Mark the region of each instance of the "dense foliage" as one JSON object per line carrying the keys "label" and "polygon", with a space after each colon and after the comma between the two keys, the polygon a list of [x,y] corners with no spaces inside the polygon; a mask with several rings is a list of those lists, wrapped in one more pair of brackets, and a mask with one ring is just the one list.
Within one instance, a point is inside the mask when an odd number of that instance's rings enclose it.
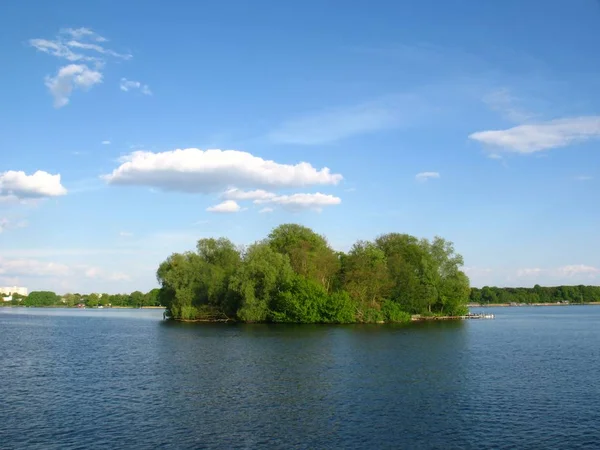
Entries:
{"label": "dense foliage", "polygon": [[84,305],[88,307],[96,307],[100,306],[107,307],[113,306],[118,307],[135,307],[160,306],[160,302],[159,297],[160,289],[154,289],[146,293],[136,291],[130,294],[86,294],[70,293],[60,296],[53,292],[47,291],[32,291],[28,296],[24,296],[17,294],[12,294],[12,301],[6,302],[0,302],[4,306],[17,306],[40,307],[54,306],[69,307],[80,305]]}
{"label": "dense foliage", "polygon": [[170,317],[185,320],[234,320],[246,322],[340,323],[367,322],[401,322],[409,320],[411,314],[432,314],[457,315],[466,313],[466,304],[469,299],[469,279],[460,269],[464,262],[450,242],[438,237],[431,241],[404,234],[393,233],[380,236],[373,242],[358,241],[347,254],[333,251],[325,238],[306,227],[295,224],[284,224],[274,229],[267,238],[244,248],[238,248],[226,238],[199,240],[196,252],[174,253],[161,264],[156,274],[161,287],[160,302],[166,307]]}
{"label": "dense foliage", "polygon": [[523,303],[527,304],[544,303],[581,303],[600,302],[600,286],[583,286],[585,285],[571,286],[544,287],[536,285],[532,288],[506,288],[490,287],[486,286],[480,289],[476,288],[471,288],[470,299],[470,303],[487,304],[498,304]]}

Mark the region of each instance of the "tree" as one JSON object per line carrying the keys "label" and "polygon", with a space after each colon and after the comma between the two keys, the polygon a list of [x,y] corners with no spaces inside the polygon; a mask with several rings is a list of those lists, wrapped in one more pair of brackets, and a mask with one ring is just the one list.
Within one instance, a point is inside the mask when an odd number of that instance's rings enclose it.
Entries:
{"label": "tree", "polygon": [[332,250],[324,237],[316,233],[309,228],[296,224],[284,224],[272,230],[268,237],[267,242],[275,252],[288,256],[291,266],[295,273],[318,282],[325,288],[327,292],[331,291],[336,272],[339,270],[339,259],[336,253]]}
{"label": "tree", "polygon": [[56,293],[49,291],[32,291],[23,301],[23,306],[53,306],[59,304],[60,298]]}
{"label": "tree", "polygon": [[358,241],[352,248],[349,253],[343,260],[343,269],[344,273],[343,284],[344,289],[357,301],[363,305],[376,308],[379,308],[381,302],[389,296],[392,287],[392,283],[388,269],[386,256],[384,252],[374,244],[370,242]]}
{"label": "tree", "polygon": [[288,256],[274,251],[272,247],[265,243],[257,243],[250,246],[244,254],[243,263],[231,277],[229,287],[232,294],[231,303],[237,311],[237,317],[241,320],[247,322],[261,322],[266,320],[269,315],[271,303],[279,293],[288,289],[293,277],[293,271]]}

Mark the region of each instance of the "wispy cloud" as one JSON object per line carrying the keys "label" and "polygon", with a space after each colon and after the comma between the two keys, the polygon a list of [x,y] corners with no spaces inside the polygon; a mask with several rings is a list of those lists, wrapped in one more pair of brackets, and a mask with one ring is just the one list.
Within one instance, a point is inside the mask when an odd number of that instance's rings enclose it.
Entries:
{"label": "wispy cloud", "polygon": [[[102,70],[109,58],[127,60],[133,56],[127,53],[120,53],[108,48],[103,45],[107,39],[88,28],[67,28],[61,30],[54,39],[35,38],[28,41],[29,45],[41,52],[72,63],[58,68],[56,75],[45,77],[45,83],[54,98],[54,106],[59,108],[68,104],[71,93],[75,89],[87,90],[94,85],[102,82]],[[94,63],[94,68],[89,67],[86,63]]]}
{"label": "wispy cloud", "polygon": [[416,174],[415,178],[416,180],[421,182],[425,182],[431,179],[435,179],[440,178],[440,174],[437,172],[422,172],[417,174]]}
{"label": "wispy cloud", "polygon": [[579,181],[588,181],[593,179],[593,177],[588,175],[580,175],[575,177],[575,179]]}
{"label": "wispy cloud", "polygon": [[7,218],[0,218],[0,233],[11,230],[22,228],[24,228],[28,226],[28,222],[25,220],[20,220],[16,221],[16,222]]}
{"label": "wispy cloud", "polygon": [[129,80],[125,78],[122,78],[119,86],[122,91],[127,92],[134,90],[138,90],[140,92],[145,95],[152,95],[152,92],[147,84],[143,84],[139,81]]}
{"label": "wispy cloud", "polygon": [[109,140],[105,140],[101,142],[103,146],[104,145],[110,145],[111,143],[111,141]]}
{"label": "wispy cloud", "polygon": [[482,131],[470,134],[469,138],[499,150],[524,154],[529,154],[550,149],[568,146],[574,144],[600,138],[600,116],[584,116],[579,117],[559,119],[533,124],[520,125],[509,129]]}
{"label": "wispy cloud", "polygon": [[127,53],[119,53],[113,50],[107,48],[100,44],[108,41],[107,39],[99,35],[89,28],[79,28],[77,29],[67,28],[61,30],[54,39],[47,39],[37,38],[28,40],[29,44],[37,50],[44,53],[73,62],[84,61],[103,62],[105,56],[128,60],[133,56]]}
{"label": "wispy cloud", "polygon": [[522,123],[534,117],[532,113],[527,111],[520,107],[520,100],[512,94],[508,88],[501,88],[488,93],[483,97],[483,101],[490,109],[499,113],[507,120],[518,123]]}
{"label": "wispy cloud", "polygon": [[276,143],[306,145],[318,145],[332,143],[349,137],[398,127],[406,123],[415,112],[415,97],[407,95],[394,95],[363,103],[316,112],[308,115],[287,121],[267,134],[268,139]]}
{"label": "wispy cloud", "polygon": [[527,268],[516,270],[517,277],[524,278],[530,278],[534,279],[543,276],[549,277],[555,279],[574,279],[572,278],[582,279],[586,278],[591,279],[600,277],[600,268],[584,264],[576,264],[572,265],[567,265],[555,268]]}

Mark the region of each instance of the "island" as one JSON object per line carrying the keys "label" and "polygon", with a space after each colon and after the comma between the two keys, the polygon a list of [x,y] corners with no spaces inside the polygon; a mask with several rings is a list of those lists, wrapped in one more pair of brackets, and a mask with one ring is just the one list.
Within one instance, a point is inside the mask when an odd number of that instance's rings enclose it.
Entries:
{"label": "island", "polygon": [[458,317],[466,315],[470,292],[469,279],[462,270],[463,258],[455,252],[453,244],[440,237],[429,240],[399,233],[384,234],[371,241],[357,241],[347,253],[333,250],[326,239],[309,228],[296,224],[284,224],[274,228],[266,238],[244,248],[237,247],[227,238],[210,238],[198,240],[196,251],[172,254],[158,267],[157,276],[160,285],[159,300],[166,308],[167,317],[180,321],[303,323],[368,323],[409,322],[414,315],[424,318],[436,316]]}

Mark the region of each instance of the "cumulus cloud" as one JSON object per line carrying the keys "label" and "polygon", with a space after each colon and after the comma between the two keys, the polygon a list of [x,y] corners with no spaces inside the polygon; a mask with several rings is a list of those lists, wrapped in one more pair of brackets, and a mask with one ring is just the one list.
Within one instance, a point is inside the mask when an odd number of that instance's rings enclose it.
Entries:
{"label": "cumulus cloud", "polygon": [[227,200],[217,205],[215,205],[207,208],[206,211],[210,212],[219,213],[233,213],[238,212],[242,209],[237,202],[233,200]]}
{"label": "cumulus cloud", "polygon": [[328,195],[320,193],[316,193],[312,194],[308,193],[298,193],[290,195],[281,195],[268,198],[254,200],[254,204],[264,204],[266,203],[278,205],[288,210],[295,211],[307,210],[322,211],[323,207],[337,205],[341,203],[341,199],[332,195]]}
{"label": "cumulus cloud", "polygon": [[119,86],[122,91],[127,92],[134,90],[139,90],[142,94],[147,95],[152,95],[152,92],[147,84],[143,84],[139,81],[127,80],[126,78],[122,78]]}
{"label": "cumulus cloud", "polygon": [[532,124],[521,125],[503,130],[491,130],[472,133],[469,138],[486,145],[510,152],[526,154],[562,147],[595,139],[600,138],[600,116],[583,116],[579,117],[559,119]]}
{"label": "cumulus cloud", "polygon": [[429,180],[430,179],[435,179],[440,178],[440,174],[437,172],[420,172],[422,173],[418,173],[415,177],[417,181],[419,181],[424,182]]}
{"label": "cumulus cloud", "polygon": [[330,168],[315,169],[311,164],[303,162],[296,164],[283,164],[270,160],[265,160],[249,153],[235,150],[208,150],[204,151],[194,148],[155,153],[144,151],[136,151],[122,158],[122,164],[111,173],[102,177],[111,185],[132,185],[153,187],[168,191],[178,191],[192,193],[209,193],[235,186],[243,188],[270,187],[274,188],[293,187],[300,187],[312,185],[336,185],[343,179],[342,175],[331,173]]}
{"label": "cumulus cloud", "polygon": [[72,64],[60,68],[54,77],[48,76],[46,78],[45,83],[54,98],[54,106],[57,108],[63,107],[69,103],[69,99],[74,89],[88,90],[95,84],[102,83],[102,73],[91,69],[85,65]]}
{"label": "cumulus cloud", "polygon": [[28,175],[22,171],[8,171],[0,174],[0,198],[29,199],[36,199],[48,197],[53,197],[65,195],[68,191],[61,185],[61,178],[60,174],[53,175],[43,171],[36,171],[33,175]]}

